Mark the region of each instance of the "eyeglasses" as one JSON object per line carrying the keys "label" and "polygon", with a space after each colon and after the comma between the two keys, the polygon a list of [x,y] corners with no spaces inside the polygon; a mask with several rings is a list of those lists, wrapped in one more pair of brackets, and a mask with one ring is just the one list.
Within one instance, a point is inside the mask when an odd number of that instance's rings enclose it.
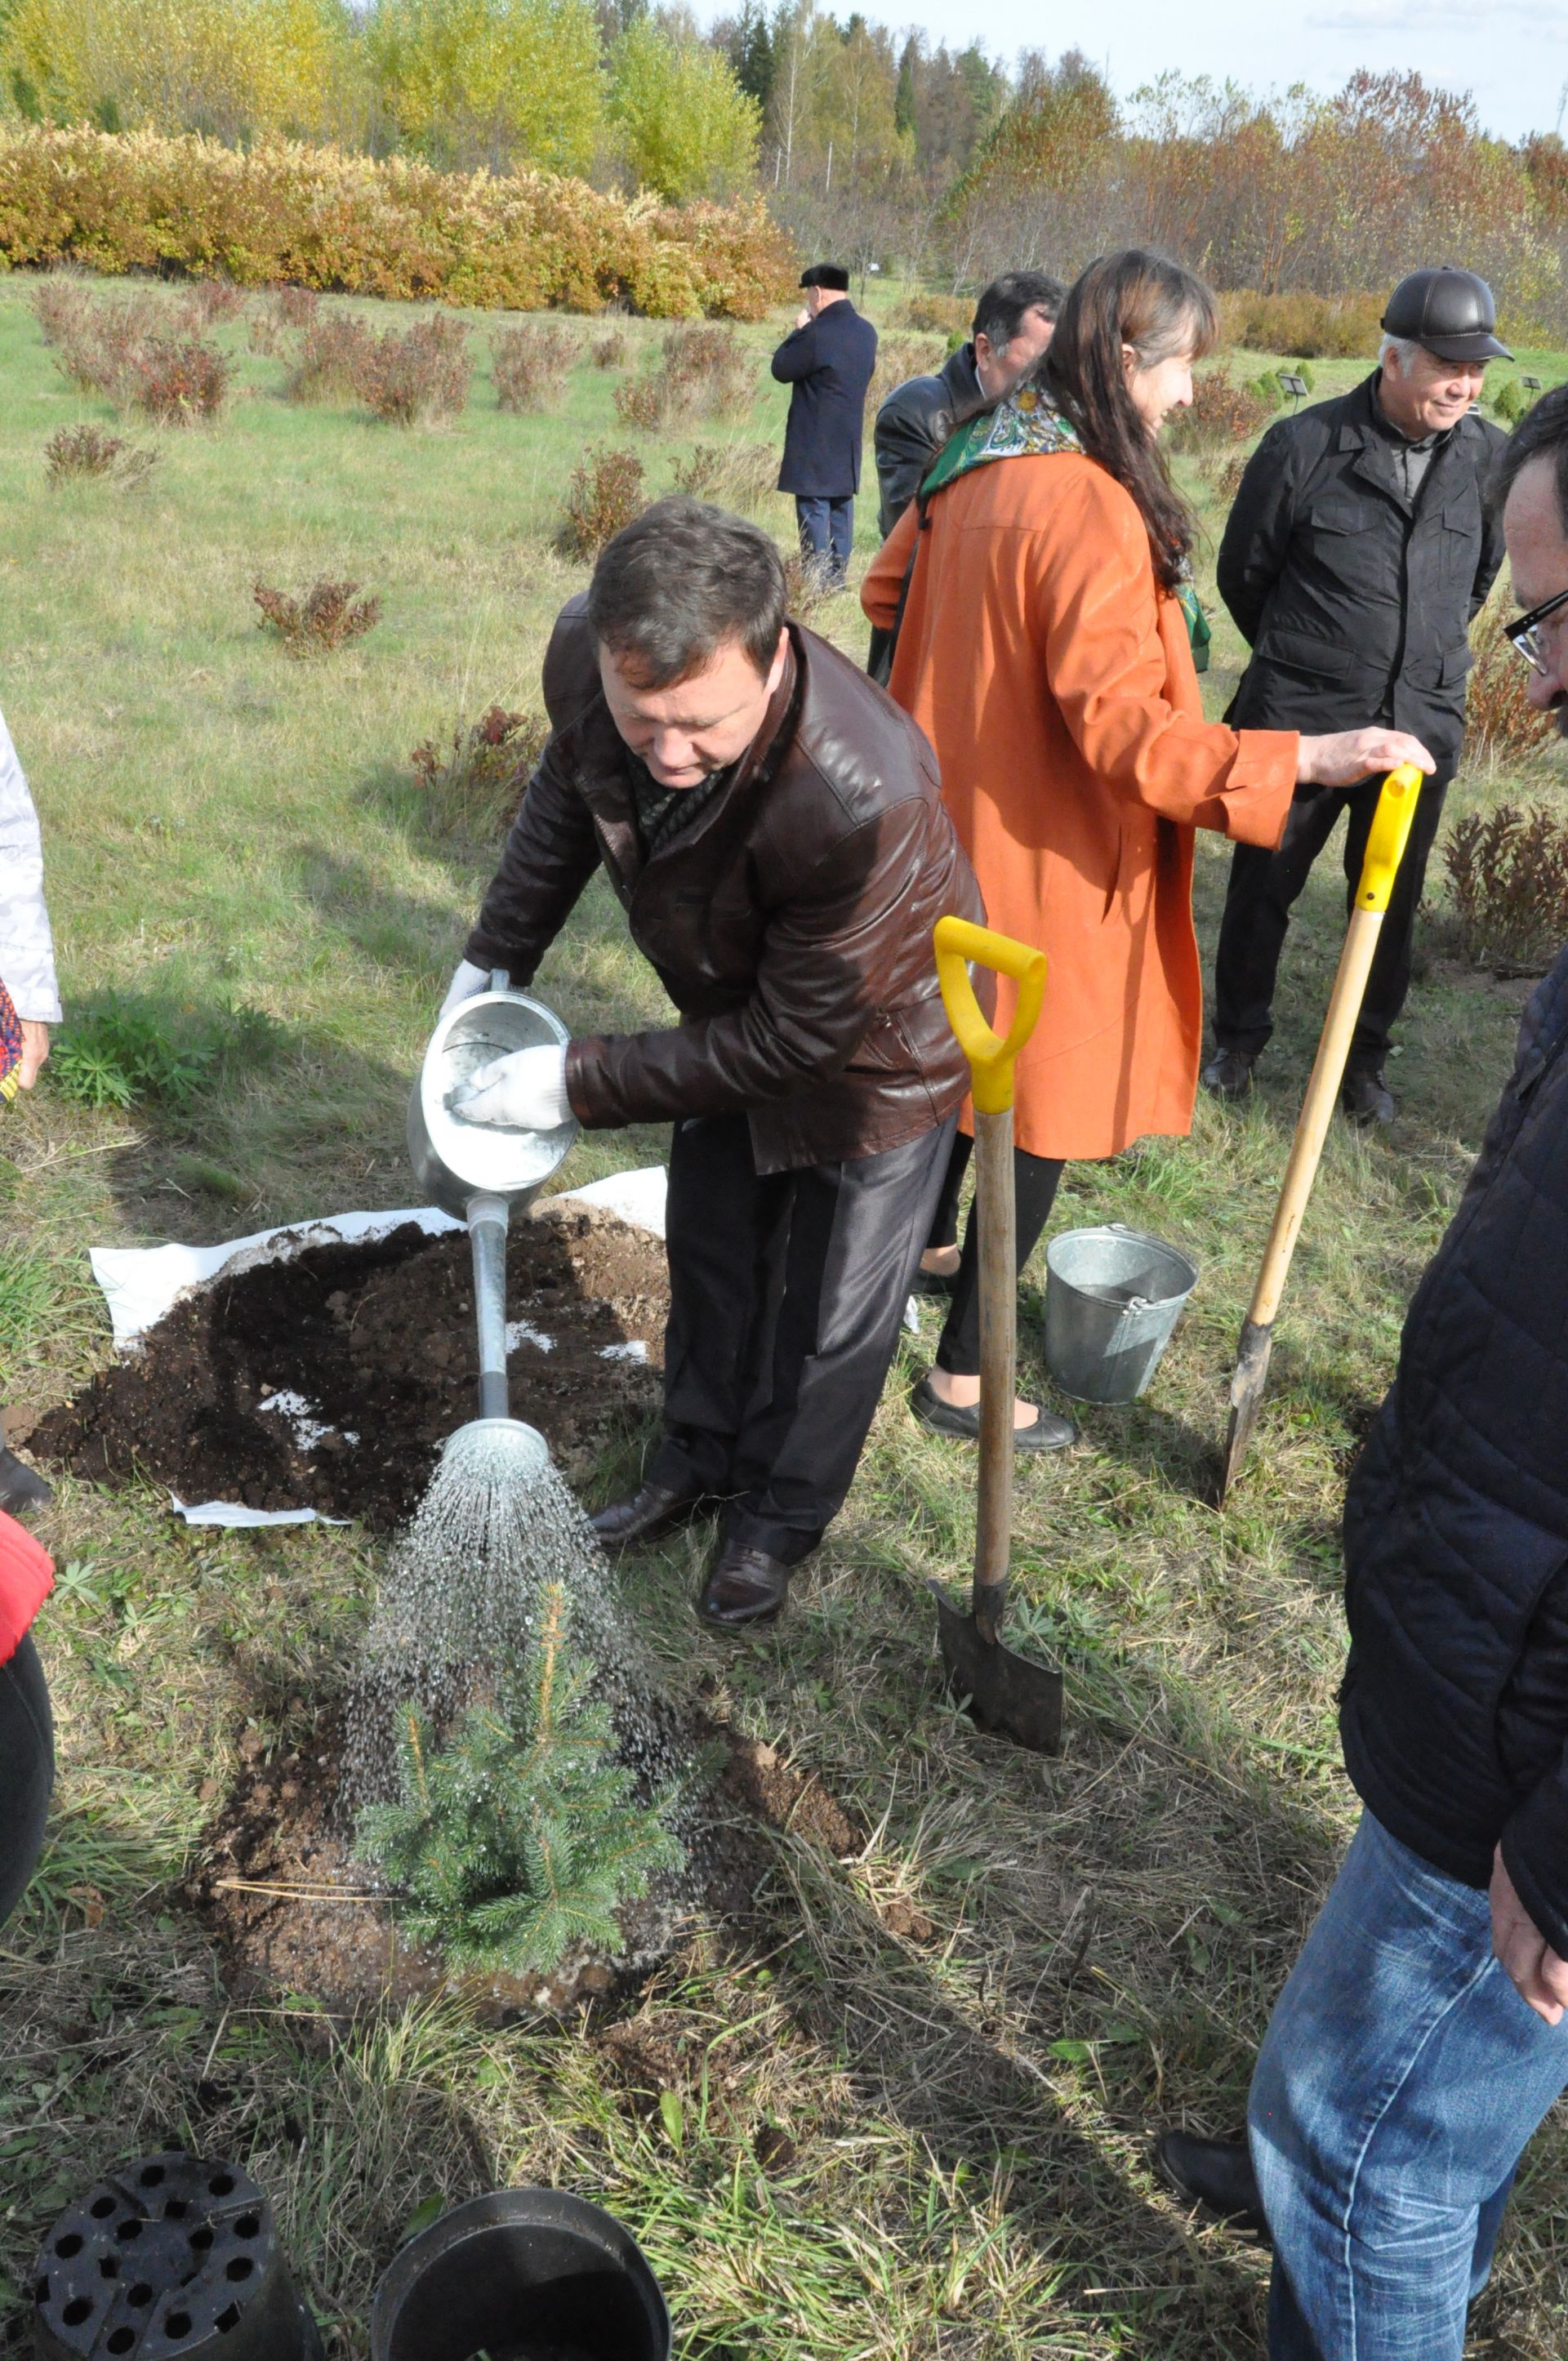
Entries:
{"label": "eyeglasses", "polygon": [[1513,620],[1503,627],[1503,635],[1535,671],[1546,674],[1550,667],[1541,639],[1540,625],[1568,604],[1568,588]]}

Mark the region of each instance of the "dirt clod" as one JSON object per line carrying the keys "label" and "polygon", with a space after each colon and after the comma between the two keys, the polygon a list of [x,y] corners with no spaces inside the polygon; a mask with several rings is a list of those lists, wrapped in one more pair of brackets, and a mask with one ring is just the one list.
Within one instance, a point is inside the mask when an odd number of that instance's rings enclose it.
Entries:
{"label": "dirt clod", "polygon": [[[189,1502],[219,1498],[263,1510],[307,1506],[387,1530],[404,1520],[421,1497],[442,1443],[476,1412],[477,1361],[468,1240],[458,1233],[433,1239],[410,1223],[379,1241],[318,1247],[220,1279],[176,1305],[137,1351],[38,1422],[32,1450],[97,1481],[152,1476]],[[608,1427],[654,1410],[668,1287],[659,1239],[595,1208],[546,1206],[512,1227],[508,1261],[508,1319],[521,1328],[510,1362],[513,1414],[541,1430],[568,1476],[583,1469]]]}

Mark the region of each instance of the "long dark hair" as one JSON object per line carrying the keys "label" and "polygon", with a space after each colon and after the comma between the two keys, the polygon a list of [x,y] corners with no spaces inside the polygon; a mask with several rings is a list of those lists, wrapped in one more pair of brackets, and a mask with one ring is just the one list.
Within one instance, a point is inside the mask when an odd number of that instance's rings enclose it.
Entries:
{"label": "long dark hair", "polygon": [[1146,524],[1157,578],[1169,590],[1182,578],[1197,528],[1191,511],[1171,482],[1166,460],[1134,404],[1126,384],[1122,347],[1129,345],[1146,367],[1182,353],[1201,357],[1218,339],[1218,314],[1212,293],[1201,278],[1151,250],[1127,249],[1101,257],[1089,266],[1070,289],[1036,377],[1048,396],[1070,420],[1087,452],[1127,489]]}

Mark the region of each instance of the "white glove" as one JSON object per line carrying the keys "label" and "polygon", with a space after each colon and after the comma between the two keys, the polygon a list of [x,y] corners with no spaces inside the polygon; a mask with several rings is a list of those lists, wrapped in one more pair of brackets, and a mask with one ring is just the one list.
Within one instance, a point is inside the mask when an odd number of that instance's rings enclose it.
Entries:
{"label": "white glove", "polygon": [[547,1044],[521,1050],[487,1061],[451,1093],[446,1103],[451,1112],[466,1122],[532,1132],[551,1131],[566,1122],[572,1115],[565,1081],[566,1049]]}
{"label": "white glove", "polygon": [[488,988],[490,971],[478,967],[465,958],[455,972],[438,1013],[438,1021],[466,1000]]}

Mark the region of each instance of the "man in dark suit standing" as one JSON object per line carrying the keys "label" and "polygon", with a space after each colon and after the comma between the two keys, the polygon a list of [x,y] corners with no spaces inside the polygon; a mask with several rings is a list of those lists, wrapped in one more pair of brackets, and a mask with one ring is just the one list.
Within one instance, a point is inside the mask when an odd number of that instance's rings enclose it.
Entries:
{"label": "man in dark suit standing", "polygon": [[793,388],[778,489],[795,497],[803,558],[835,588],[843,586],[852,542],[854,497],[859,489],[864,407],[877,352],[877,331],[855,309],[849,297],[849,273],[842,266],[823,263],[806,269],[800,282],[807,296],[795,328],[774,353],[772,365],[773,379]]}

